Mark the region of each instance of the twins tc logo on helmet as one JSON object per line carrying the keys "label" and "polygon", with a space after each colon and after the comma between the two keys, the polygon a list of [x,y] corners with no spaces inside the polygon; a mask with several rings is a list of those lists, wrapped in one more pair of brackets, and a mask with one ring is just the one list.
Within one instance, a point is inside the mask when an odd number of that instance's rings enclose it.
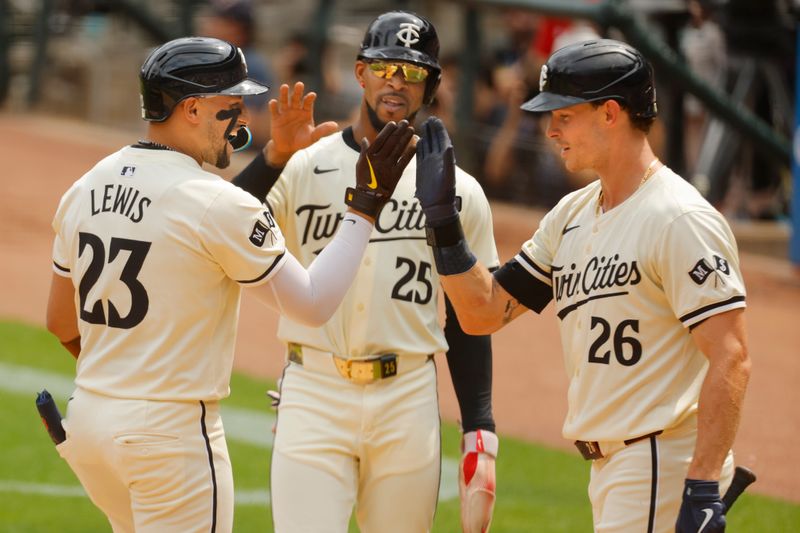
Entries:
{"label": "twins tc logo on helmet", "polygon": [[398,39],[405,47],[410,48],[420,40],[420,33],[421,27],[413,22],[407,22],[405,23],[400,23],[400,29],[396,35]]}
{"label": "twins tc logo on helmet", "polygon": [[543,65],[540,72],[539,83],[539,88],[540,92],[544,92],[547,81],[548,68],[546,64],[544,65]]}

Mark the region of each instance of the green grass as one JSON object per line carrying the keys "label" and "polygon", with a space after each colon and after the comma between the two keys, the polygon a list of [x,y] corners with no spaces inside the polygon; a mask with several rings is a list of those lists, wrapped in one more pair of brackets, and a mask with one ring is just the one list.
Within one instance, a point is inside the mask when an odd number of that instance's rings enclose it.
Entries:
{"label": "green grass", "polygon": [[[58,456],[40,423],[34,405],[35,389],[29,395],[0,389],[4,428],[0,436],[0,532],[21,533],[50,531],[86,533],[111,531],[104,517],[85,497],[22,494],[3,489],[1,484],[11,481],[75,487],[79,484],[66,464]],[[586,491],[589,465],[575,455],[503,437],[500,457],[497,464],[498,496],[492,532],[586,532],[592,530],[590,509]],[[58,373],[70,378],[74,373],[74,361],[55,339],[41,329],[10,322],[0,322],[0,362]],[[752,494],[744,494],[729,517],[729,531],[744,533],[788,533],[800,530],[800,506]],[[268,490],[269,451],[259,447],[228,440],[237,490]],[[233,379],[231,396],[223,405],[266,412],[267,401],[264,394],[271,384],[236,374]],[[235,532],[242,533],[271,531],[271,517],[269,507],[240,505],[236,507]],[[454,500],[439,503],[433,531],[447,533],[460,531],[458,501]],[[459,432],[451,423],[443,426],[443,448],[445,455],[455,458],[458,454]]]}

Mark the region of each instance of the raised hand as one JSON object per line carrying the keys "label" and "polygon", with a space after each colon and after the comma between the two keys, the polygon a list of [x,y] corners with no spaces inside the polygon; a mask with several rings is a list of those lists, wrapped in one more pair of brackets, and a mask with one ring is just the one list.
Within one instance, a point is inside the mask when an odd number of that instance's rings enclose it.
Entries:
{"label": "raised hand", "polygon": [[317,95],[313,92],[304,95],[304,86],[303,82],[296,82],[291,92],[288,84],[282,84],[279,89],[278,99],[270,99],[269,106],[271,121],[270,129],[271,137],[264,150],[266,160],[271,166],[278,167],[284,166],[294,152],[312,144],[321,138],[338,130],[338,124],[332,120],[315,126],[313,114],[314,105]]}
{"label": "raised hand", "polygon": [[426,217],[426,225],[430,227],[436,227],[452,222],[457,216],[457,212],[455,196],[455,158],[452,143],[444,125],[439,118],[431,116],[423,124],[421,130],[421,138],[416,147],[417,166],[416,171],[416,196]]}
{"label": "raised hand", "polygon": [[370,217],[377,217],[380,210],[390,198],[404,170],[414,154],[414,147],[412,141],[414,130],[405,119],[398,123],[390,122],[385,126],[371,144],[364,138],[361,142],[361,151],[356,167],[356,187],[347,189],[344,202],[352,208]]}

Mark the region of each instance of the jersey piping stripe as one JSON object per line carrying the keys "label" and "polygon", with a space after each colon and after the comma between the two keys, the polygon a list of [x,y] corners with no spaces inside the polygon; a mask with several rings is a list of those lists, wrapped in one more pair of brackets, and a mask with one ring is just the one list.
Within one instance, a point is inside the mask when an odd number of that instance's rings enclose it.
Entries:
{"label": "jersey piping stripe", "polygon": [[655,529],[655,518],[658,489],[658,449],[656,435],[650,436],[651,460],[652,471],[651,474],[651,491],[648,524],[647,532],[652,533]]}
{"label": "jersey piping stripe", "polygon": [[201,430],[205,443],[210,467],[212,486],[212,518],[211,533],[215,533],[216,528],[217,510],[217,489],[216,476],[213,458],[213,455],[207,431],[205,420],[206,410],[204,402],[200,400],[201,410]]}
{"label": "jersey piping stripe", "polygon": [[53,262],[54,267],[60,271],[62,272],[69,273],[71,272],[69,268],[64,267],[55,262]]}
{"label": "jersey piping stripe", "polygon": [[552,284],[551,274],[540,267],[535,262],[522,252],[520,252],[515,257],[518,263],[533,276],[549,286]]}
{"label": "jersey piping stripe", "polygon": [[686,314],[678,319],[685,325],[689,325],[700,320],[717,313],[739,307],[742,305],[736,305],[745,301],[745,296],[741,295],[742,296],[735,296],[724,301],[711,304],[708,305]]}
{"label": "jersey piping stripe", "polygon": [[237,280],[238,283],[245,284],[253,283],[257,282],[261,280],[270,274],[274,268],[278,265],[285,255],[285,251],[278,255],[268,269],[261,275],[256,278],[249,280]]}

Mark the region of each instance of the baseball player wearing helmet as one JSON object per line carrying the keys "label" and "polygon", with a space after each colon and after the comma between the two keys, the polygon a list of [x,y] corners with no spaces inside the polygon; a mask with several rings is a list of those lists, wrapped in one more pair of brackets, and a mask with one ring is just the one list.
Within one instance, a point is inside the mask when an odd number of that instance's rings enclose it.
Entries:
{"label": "baseball player wearing helmet", "polygon": [[437,118],[424,125],[417,147],[417,193],[431,231],[437,270],[467,333],[492,333],[529,309],[539,312],[554,299],[569,380],[568,412],[562,431],[592,463],[589,491],[596,532],[717,532],[725,530],[725,509],[719,494],[729,483],[733,472],[732,447],[749,374],[744,322],[745,295],[735,240],[725,220],[693,187],[656,159],[645,135],[657,112],[652,68],[638,51],[614,40],[595,40],[568,46],[553,53],[541,70],[540,93],[522,107],[527,111],[550,114],[547,135],[556,142],[566,167],[572,171],[592,169],[600,179],[564,197],[542,220],[539,228],[516,256],[493,274],[479,264],[460,235],[459,215],[454,207],[452,146]]}
{"label": "baseball player wearing helmet", "polygon": [[[76,386],[64,422],[67,438],[57,449],[79,478],[91,499],[107,516],[114,532],[232,531],[233,483],[218,401],[228,395],[241,287],[248,287],[274,309],[300,323],[319,325],[326,321],[340,303],[357,270],[380,204],[386,202],[404,167],[413,156],[411,128],[405,122],[389,124],[364,153],[350,195],[354,200],[336,236],[307,270],[286,250],[284,237],[269,212],[250,195],[201,167],[204,162],[225,168],[234,146],[244,146],[247,118],[242,96],[267,92],[267,87],[249,79],[241,51],[227,42],[206,38],[183,38],[166,43],[151,53],[140,72],[143,117],[149,121],[148,138],[104,158],[65,192],[54,218],[53,274],[47,317],[48,327],[77,358]],[[313,96],[289,98],[284,93],[276,119],[298,125],[285,128],[289,138],[313,140],[320,133],[310,120]]]}
{"label": "baseball player wearing helmet", "polygon": [[[276,532],[346,532],[354,504],[361,532],[417,532],[430,530],[437,501],[440,473],[440,425],[433,354],[445,350],[462,413],[464,453],[461,468],[462,517],[465,532],[487,531],[494,502],[494,459],[498,447],[491,410],[491,348],[489,336],[466,336],[448,303],[444,332],[439,324],[437,289],[439,282],[425,238],[424,219],[414,195],[414,166],[411,162],[401,178],[394,196],[377,221],[354,285],[333,317],[322,327],[310,327],[282,317],[278,335],[288,346],[288,364],[283,375],[271,469],[271,493],[274,524]],[[385,123],[405,119],[412,120],[421,107],[433,99],[441,72],[438,62],[439,43],[434,26],[423,17],[404,11],[391,11],[376,18],[367,29],[355,66],[355,76],[365,91],[356,123],[293,155],[267,199],[284,233],[287,247],[306,265],[326,246],[342,220],[344,206],[340,193],[358,164],[359,142],[372,142]],[[489,205],[475,178],[456,168],[455,177],[466,237],[483,262],[491,267],[498,264]]]}

